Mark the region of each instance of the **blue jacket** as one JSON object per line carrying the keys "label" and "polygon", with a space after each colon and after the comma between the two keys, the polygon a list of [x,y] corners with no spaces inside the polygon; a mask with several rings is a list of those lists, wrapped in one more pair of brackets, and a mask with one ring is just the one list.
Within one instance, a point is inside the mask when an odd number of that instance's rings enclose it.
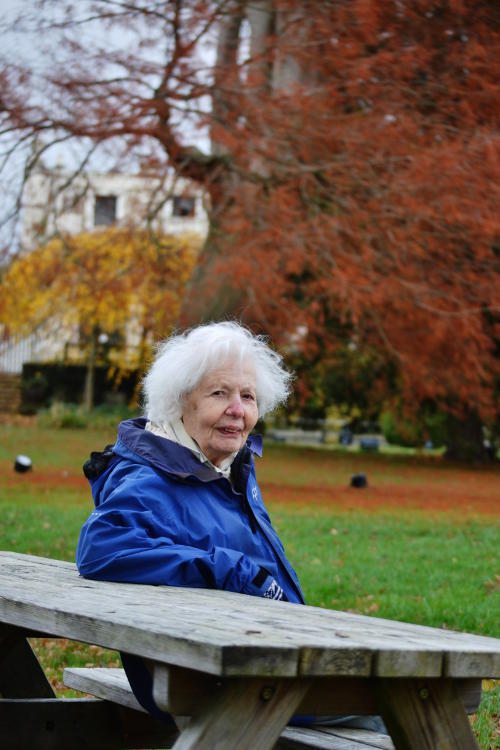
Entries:
{"label": "blue jacket", "polygon": [[232,469],[233,485],[209,466],[201,464],[187,448],[145,430],[146,419],[141,418],[120,423],[117,440],[105,460],[98,459],[87,473],[90,478],[95,508],[81,530],[76,559],[78,569],[83,576],[96,579],[150,584],[222,589],[262,597],[274,578],[281,586],[290,602],[304,603],[297,576],[285,555],[284,548],[270,521],[256,481],[253,454],[261,455],[261,438],[252,435],[236,457]]}
{"label": "blue jacket", "polygon": [[[280,584],[290,602],[305,603],[296,574],[286,557],[283,546],[270,521],[256,481],[253,454],[261,455],[261,438],[252,435],[233,461],[231,473],[233,484],[209,467],[200,463],[188,449],[145,430],[146,419],[124,421],[119,427],[117,442],[102,453],[94,453],[84,469],[91,484],[95,508],[81,530],[76,559],[79,572],[87,578],[135,583],[223,589],[261,597],[274,579]],[[133,691],[141,705],[154,716],[171,723],[173,719],[158,708],[154,700],[151,676],[143,660],[133,655],[121,653],[122,662]],[[294,723],[305,723],[301,716]]]}

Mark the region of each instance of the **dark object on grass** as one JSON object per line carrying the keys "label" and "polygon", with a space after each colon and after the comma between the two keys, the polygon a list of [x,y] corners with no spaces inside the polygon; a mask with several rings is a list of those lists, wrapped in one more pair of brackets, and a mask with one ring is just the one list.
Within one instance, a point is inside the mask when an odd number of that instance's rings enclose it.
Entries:
{"label": "dark object on grass", "polygon": [[32,469],[32,461],[28,456],[20,454],[16,457],[14,465],[14,470],[19,473],[24,473]]}
{"label": "dark object on grass", "polygon": [[351,480],[351,487],[360,488],[365,488],[367,485],[367,479],[365,473],[361,473],[352,475]]}

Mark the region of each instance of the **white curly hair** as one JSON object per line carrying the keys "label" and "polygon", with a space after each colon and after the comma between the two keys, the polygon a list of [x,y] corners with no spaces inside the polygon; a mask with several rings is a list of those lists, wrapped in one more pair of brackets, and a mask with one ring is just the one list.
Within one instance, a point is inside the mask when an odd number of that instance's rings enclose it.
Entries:
{"label": "white curly hair", "polygon": [[256,373],[256,397],[260,418],[288,399],[293,375],[284,368],[282,356],[268,346],[267,337],[253,334],[246,327],[235,321],[224,321],[197,326],[182,333],[173,335],[158,346],[156,356],[143,381],[144,404],[146,416],[150,421],[160,423],[182,417],[184,397],[194,390],[208,373],[226,361],[250,362],[254,365]]}

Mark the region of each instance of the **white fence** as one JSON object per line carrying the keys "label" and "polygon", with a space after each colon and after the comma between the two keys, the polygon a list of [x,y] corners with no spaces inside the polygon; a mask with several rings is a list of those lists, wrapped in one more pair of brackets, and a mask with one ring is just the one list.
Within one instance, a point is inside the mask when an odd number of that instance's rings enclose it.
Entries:
{"label": "white fence", "polygon": [[22,371],[23,363],[33,359],[37,348],[37,337],[33,334],[19,341],[15,341],[11,339],[0,342],[0,372],[20,374]]}

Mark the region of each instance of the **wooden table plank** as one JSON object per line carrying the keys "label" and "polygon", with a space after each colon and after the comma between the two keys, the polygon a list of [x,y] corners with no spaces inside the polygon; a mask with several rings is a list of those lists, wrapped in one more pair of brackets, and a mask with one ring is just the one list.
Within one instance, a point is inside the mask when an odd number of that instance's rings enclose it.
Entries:
{"label": "wooden table plank", "polygon": [[337,727],[333,728],[317,727],[313,730],[305,728],[290,728],[286,727],[283,731],[274,750],[297,750],[305,745],[312,750],[332,750],[333,746],[337,750],[394,750],[394,745],[389,736],[365,730]]}
{"label": "wooden table plank", "polygon": [[[500,667],[499,639],[378,618],[338,611],[334,611],[334,618],[337,635],[361,643],[370,648],[377,643],[377,656],[374,663],[373,674],[386,677],[411,675],[411,659],[426,658],[433,672],[433,655],[441,655],[446,676],[461,677],[486,676],[490,671],[498,674]],[[309,607],[311,628],[324,629],[331,627],[331,610]],[[308,665],[302,673],[314,674]]]}
{"label": "wooden table plank", "polygon": [[398,677],[413,676],[434,677],[442,675],[472,677],[500,677],[500,640],[334,611],[260,599],[221,591],[99,582],[80,578],[73,564],[11,553],[0,553],[0,620],[18,625],[137,654],[154,660],[225,676],[265,675],[278,677],[307,676],[360,676]]}
{"label": "wooden table plank", "polygon": [[[9,553],[0,553],[0,621],[30,628],[38,628],[50,634],[88,642],[158,660],[170,659],[173,663],[185,667],[194,667],[212,674],[222,674],[233,669],[238,673],[296,675],[299,652],[296,644],[284,643],[274,634],[270,648],[266,633],[242,635],[243,623],[228,632],[224,617],[217,614],[217,604],[212,600],[204,606],[203,597],[208,591],[92,581],[79,577],[74,564],[57,561],[45,561],[40,565],[37,558]],[[227,592],[213,592],[216,598]],[[238,611],[233,611],[233,620],[237,619]],[[232,599],[248,598],[233,595]]]}
{"label": "wooden table plank", "polygon": [[78,691],[143,712],[147,712],[136,699],[131,689],[124,670],[120,668],[95,667],[87,668],[69,668],[64,668],[63,681],[66,686]]}
{"label": "wooden table plank", "polygon": [[333,728],[323,728],[322,731],[325,735],[332,737],[337,737],[351,740],[367,746],[367,750],[373,748],[377,750],[394,750],[394,745],[391,739],[388,735],[362,729],[344,728],[338,726]]}

